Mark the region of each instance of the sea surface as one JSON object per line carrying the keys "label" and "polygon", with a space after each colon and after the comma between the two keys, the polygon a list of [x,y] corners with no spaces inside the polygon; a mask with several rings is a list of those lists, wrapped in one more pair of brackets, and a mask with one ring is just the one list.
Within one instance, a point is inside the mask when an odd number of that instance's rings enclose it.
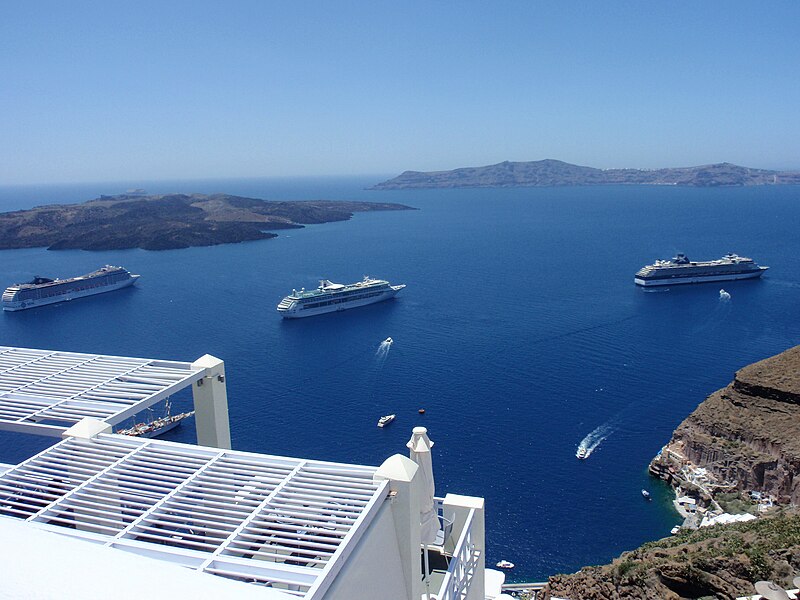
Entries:
{"label": "sea surface", "polygon": [[[647,476],[647,463],[669,439],[672,431],[708,394],[730,382],[736,369],[800,343],[800,237],[800,187],[697,189],[673,187],[611,187],[487,189],[373,192],[363,189],[381,178],[160,182],[0,188],[0,211],[48,203],[74,202],[139,186],[151,192],[225,192],[269,199],[341,199],[403,202],[420,210],[358,214],[350,221],[279,232],[276,239],[232,245],[156,252],[137,250],[97,252],[32,250],[0,251],[0,287],[39,275],[68,276],[87,272],[109,262],[143,275],[135,288],[54,306],[0,315],[0,345],[192,361],[206,353],[225,359],[234,448],[241,450],[376,465],[394,453],[405,453],[412,426],[426,425],[433,440],[437,496],[450,492],[486,497],[489,565],[505,558],[517,564],[509,580],[534,580],[604,562],[651,539],[666,536],[679,519],[671,508],[669,489]],[[633,285],[633,273],[643,265],[682,251],[694,259],[711,259],[733,251],[772,267],[762,280],[697,285],[645,291]],[[313,288],[321,278],[350,283],[367,274],[407,285],[397,299],[347,312],[291,321],[280,320],[275,305],[294,288]],[[42,439],[1,433],[0,461],[19,462],[47,444]],[[194,442],[193,426],[185,426],[168,434],[167,439]],[[397,420],[384,430],[375,427],[379,415],[396,412]],[[581,442],[593,448],[587,461],[575,459]],[[177,409],[189,408],[188,396],[176,398]],[[380,353],[380,342],[390,336],[395,343]],[[643,501],[642,488],[653,493],[654,502]]]}

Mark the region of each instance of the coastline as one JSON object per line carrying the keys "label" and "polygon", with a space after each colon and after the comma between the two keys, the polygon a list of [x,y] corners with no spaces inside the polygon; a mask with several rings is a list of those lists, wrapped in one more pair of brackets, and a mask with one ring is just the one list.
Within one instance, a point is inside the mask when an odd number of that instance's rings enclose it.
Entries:
{"label": "coastline", "polygon": [[[679,518],[667,504],[668,491],[659,484],[659,503],[644,503],[638,491],[649,484],[644,467],[700,399],[696,390],[720,388],[740,365],[788,346],[799,328],[790,317],[797,291],[775,280],[795,256],[780,235],[760,240],[773,219],[756,215],[740,232],[736,212],[769,192],[771,211],[786,205],[779,222],[790,225],[797,210],[785,188],[723,190],[563,188],[478,195],[453,191],[413,197],[423,211],[373,213],[345,222],[291,231],[269,243],[235,244],[161,253],[133,250],[108,252],[17,250],[4,252],[4,280],[12,282],[29,273],[53,274],[90,271],[104,261],[146,274],[138,289],[2,319],[5,338],[23,346],[85,350],[90,336],[109,354],[143,354],[155,346],[160,356],[179,355],[212,342],[220,355],[242,364],[237,395],[243,420],[233,419],[241,444],[256,450],[276,448],[273,438],[259,434],[265,423],[291,433],[286,452],[308,452],[323,436],[355,433],[365,408],[353,401],[353,387],[387,405],[379,414],[403,411],[407,396],[426,397],[427,421],[436,433],[438,468],[453,470],[467,460],[476,467],[463,475],[473,487],[490,477],[484,455],[507,470],[508,478],[487,490],[487,506],[491,506],[489,564],[506,557],[517,564],[508,581],[541,581],[549,575],[607,561],[621,553],[667,534]],[[685,235],[694,237],[714,222],[737,234],[743,248],[757,244],[774,268],[773,278],[732,288],[733,302],[717,313],[717,286],[691,286],[661,294],[642,294],[630,283],[646,243],[663,249],[671,237],[658,224],[675,211],[693,218]],[[324,318],[324,322],[284,324],[272,309],[292,287],[315,285],[320,276],[356,281],[368,272],[415,283],[413,294],[397,302]],[[575,460],[574,447],[588,433],[628,406],[635,407],[586,463]],[[308,430],[297,418],[263,401],[265,376],[282,400],[302,390],[308,414],[326,426]],[[517,477],[517,467],[504,462],[510,447],[485,447],[477,457],[475,432],[484,427],[505,431],[519,460],[530,464],[532,477]],[[488,312],[497,300],[498,287],[486,281],[521,282],[533,266],[543,274],[514,307]],[[616,226],[606,254],[592,255],[596,243],[573,226],[578,211],[591,215],[596,238]],[[374,370],[374,346],[390,335],[397,342],[381,371]],[[395,434],[391,430],[360,448],[359,460],[366,461]],[[543,361],[533,402],[521,375]],[[529,500],[541,511],[519,511],[517,491],[523,486],[530,490]],[[464,294],[442,303],[441,285],[465,284]],[[342,448],[320,450],[329,459],[349,459]],[[463,416],[455,417],[451,409],[470,395]],[[555,222],[568,251],[548,234]],[[326,382],[309,379],[311,369],[322,369]],[[509,398],[492,409],[480,398]],[[514,266],[496,262],[497,255],[514,255]],[[704,334],[686,348],[701,320]],[[535,473],[548,473],[547,485],[538,485]],[[505,343],[502,355],[494,353],[499,339]],[[581,414],[567,398],[581,400]],[[721,243],[713,238],[698,252]],[[107,326],[118,322],[122,336]],[[370,412],[368,431],[377,430]],[[613,505],[617,516],[604,516]],[[556,272],[574,274],[561,280]]]}

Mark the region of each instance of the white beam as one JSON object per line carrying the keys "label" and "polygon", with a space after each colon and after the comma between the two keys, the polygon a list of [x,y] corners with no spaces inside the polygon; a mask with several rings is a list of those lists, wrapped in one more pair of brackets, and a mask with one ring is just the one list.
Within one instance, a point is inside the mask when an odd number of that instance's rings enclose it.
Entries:
{"label": "white beam", "polygon": [[231,449],[231,443],[224,364],[222,360],[207,354],[191,364],[193,369],[204,369],[204,376],[196,381],[192,388],[193,394],[197,440],[199,445],[225,449]]}

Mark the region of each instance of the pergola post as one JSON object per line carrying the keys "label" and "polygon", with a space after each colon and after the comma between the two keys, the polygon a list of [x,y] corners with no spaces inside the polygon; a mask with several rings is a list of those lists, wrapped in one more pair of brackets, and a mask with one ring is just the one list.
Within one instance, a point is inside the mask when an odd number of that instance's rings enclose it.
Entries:
{"label": "pergola post", "polygon": [[192,363],[192,367],[205,369],[205,375],[200,379],[196,381],[192,388],[195,414],[195,421],[198,445],[227,449],[231,449],[231,441],[224,364],[222,360],[207,354]]}
{"label": "pergola post", "polygon": [[[102,434],[112,433],[112,427],[101,420],[85,416],[81,421],[72,425],[62,433],[63,439],[76,438],[86,440],[91,440]],[[76,530],[101,534],[107,531],[102,519],[98,519],[97,514],[80,504],[76,504],[71,507]],[[120,516],[120,512],[114,512],[113,508],[119,508],[119,504],[114,504],[114,500],[119,501],[119,496],[111,490],[107,490],[106,510]],[[79,472],[74,475],[80,479],[81,474]],[[72,465],[66,465],[67,473]]]}
{"label": "pergola post", "polygon": [[395,454],[384,461],[373,475],[374,483],[389,479],[392,513],[406,584],[406,599],[416,600],[422,597],[422,570],[420,558],[421,540],[420,511],[420,479],[418,475],[419,468],[417,464],[405,456]]}

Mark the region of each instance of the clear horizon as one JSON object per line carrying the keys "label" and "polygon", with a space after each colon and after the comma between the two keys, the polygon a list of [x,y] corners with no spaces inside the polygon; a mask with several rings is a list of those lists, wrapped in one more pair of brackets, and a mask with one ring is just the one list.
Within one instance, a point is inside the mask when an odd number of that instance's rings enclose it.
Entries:
{"label": "clear horizon", "polygon": [[782,170],[800,170],[800,125],[796,118],[800,85],[791,68],[800,63],[800,3],[785,1],[759,6],[750,3],[645,5],[628,1],[601,5],[517,3],[500,7],[472,2],[438,4],[353,2],[346,5],[279,5],[244,1],[224,6],[209,2],[139,3],[132,5],[45,2],[7,6],[0,27],[0,72],[5,87],[0,97],[0,185],[33,185],[99,182],[335,176],[380,177],[409,170],[434,171],[549,158],[597,168],[666,168],[727,162],[749,167]]}
{"label": "clear horizon", "polygon": [[[108,185],[167,184],[197,183],[206,182],[212,183],[229,181],[234,182],[253,180],[293,181],[302,180],[346,180],[365,179],[374,180],[375,184],[388,180],[400,175],[402,171],[394,173],[304,174],[290,175],[220,176],[182,178],[174,177],[127,179],[106,179],[75,181],[12,182],[8,183],[0,181],[0,188],[50,187]],[[463,165],[449,169],[441,169],[442,172],[462,168],[492,166],[488,165]],[[662,168],[700,167],[705,165],[679,165]],[[736,165],[744,167],[770,169],[769,167],[755,167],[751,165]],[[800,171],[800,169],[771,169],[778,171]],[[637,167],[612,167],[608,169],[622,168],[637,169]],[[175,190],[176,193],[191,193],[186,190]],[[535,162],[541,158],[533,161],[511,161],[514,162]],[[653,170],[659,167],[653,168],[644,168],[641,170]],[[594,165],[578,165],[588,167],[594,167]],[[121,193],[126,190],[119,190],[115,193]],[[412,171],[415,169],[406,169]]]}

